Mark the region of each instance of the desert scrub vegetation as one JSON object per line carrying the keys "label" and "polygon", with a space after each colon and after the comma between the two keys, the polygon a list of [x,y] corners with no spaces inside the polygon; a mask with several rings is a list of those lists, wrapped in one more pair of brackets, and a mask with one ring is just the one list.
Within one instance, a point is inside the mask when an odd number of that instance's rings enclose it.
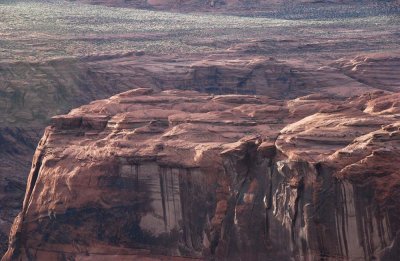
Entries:
{"label": "desert scrub vegetation", "polygon": [[[76,57],[108,52],[142,50],[148,53],[162,54],[175,53],[203,53],[225,48],[236,42],[242,42],[253,39],[288,37],[301,33],[306,38],[326,36],[327,32],[326,28],[354,28],[359,29],[365,27],[384,28],[399,25],[399,18],[396,12],[383,12],[367,10],[364,15],[347,15],[348,9],[340,12],[338,16],[329,15],[325,17],[311,16],[303,9],[287,7],[272,13],[260,13],[249,15],[182,14],[166,12],[119,8],[114,8],[56,0],[38,1],[5,0],[0,3],[0,58],[4,60],[41,60],[59,57]],[[324,8],[325,12],[332,15],[334,11]],[[340,31],[334,35],[340,37]],[[312,13],[318,13],[314,9]]]}

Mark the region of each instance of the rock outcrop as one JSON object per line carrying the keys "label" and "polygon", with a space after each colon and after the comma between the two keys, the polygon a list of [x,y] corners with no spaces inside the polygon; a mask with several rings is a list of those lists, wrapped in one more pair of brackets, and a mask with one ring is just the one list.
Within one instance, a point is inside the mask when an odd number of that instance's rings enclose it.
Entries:
{"label": "rock outcrop", "polygon": [[360,55],[351,60],[341,59],[334,63],[344,74],[364,84],[375,87],[379,86],[380,89],[384,89],[390,91],[399,91],[400,85],[400,56],[394,56],[388,53],[379,53],[377,54]]}
{"label": "rock outcrop", "polygon": [[[16,215],[20,211],[32,158],[37,144],[52,116],[67,113],[70,109],[138,87],[152,88],[157,91],[176,89],[222,94],[266,95],[270,98],[288,100],[315,93],[321,94],[321,98],[311,96],[288,102],[276,102],[294,117],[277,128],[280,132],[288,123],[297,121],[312,114],[323,107],[330,107],[334,96],[338,103],[347,97],[380,90],[399,93],[398,76],[398,6],[386,3],[370,5],[366,2],[330,5],[326,3],[298,4],[305,1],[285,2],[277,8],[271,5],[282,1],[148,0],[135,1],[121,0],[79,0],[73,1],[96,4],[190,12],[215,12],[219,15],[185,14],[131,10],[49,0],[26,1],[7,1],[1,4],[4,23],[0,31],[0,257],[7,250],[9,230]],[[381,118],[396,113],[396,99],[383,96],[373,104],[362,100],[367,113]],[[370,54],[384,51],[384,55]]]}
{"label": "rock outcrop", "polygon": [[260,95],[210,95],[191,91],[136,89],[103,100],[96,101],[72,111],[66,115],[54,117],[41,140],[35,154],[28,182],[22,211],[15,220],[10,237],[10,247],[3,260],[91,260],[152,258],[156,260],[186,259],[249,260],[335,260],[339,259],[366,260],[378,259],[394,260],[399,250],[400,230],[399,195],[400,175],[397,162],[400,151],[399,95],[383,91],[373,92],[347,99],[329,94],[314,94],[287,101],[283,101]]}
{"label": "rock outcrop", "polygon": [[[24,193],[22,188],[26,186],[26,175],[29,171],[35,147],[51,117],[56,114],[62,114],[73,108],[97,99],[102,99],[133,88],[143,86],[157,90],[176,89],[197,91],[218,94],[243,94],[266,95],[276,99],[288,99],[315,93],[342,98],[378,90],[382,87],[378,84],[373,87],[345,75],[342,69],[328,66],[322,67],[318,64],[305,64],[301,61],[281,60],[254,54],[249,48],[242,45],[223,54],[217,54],[200,57],[194,55],[181,58],[172,56],[156,57],[139,52],[123,53],[116,53],[112,55],[90,56],[79,59],[62,59],[39,62],[20,62],[10,63],[4,62],[0,64],[0,177],[0,198],[4,200],[0,208],[0,252],[6,249],[6,238],[16,213],[20,211],[22,200]],[[392,90],[397,92],[400,88],[392,85]]]}

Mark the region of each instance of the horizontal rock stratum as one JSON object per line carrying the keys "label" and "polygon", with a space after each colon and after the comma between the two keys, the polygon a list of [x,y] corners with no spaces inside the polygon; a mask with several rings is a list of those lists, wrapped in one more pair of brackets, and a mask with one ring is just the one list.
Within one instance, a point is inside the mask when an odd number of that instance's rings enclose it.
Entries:
{"label": "horizontal rock stratum", "polygon": [[210,95],[191,91],[135,89],[104,100],[100,100],[73,110],[67,115],[54,117],[41,140],[34,156],[22,211],[15,220],[10,237],[10,248],[2,260],[173,260],[336,260],[341,259],[364,260],[395,260],[400,250],[400,174],[399,169],[400,143],[400,94],[382,91],[372,92],[350,98],[342,98],[329,94],[314,94],[286,101],[276,100],[262,95]]}

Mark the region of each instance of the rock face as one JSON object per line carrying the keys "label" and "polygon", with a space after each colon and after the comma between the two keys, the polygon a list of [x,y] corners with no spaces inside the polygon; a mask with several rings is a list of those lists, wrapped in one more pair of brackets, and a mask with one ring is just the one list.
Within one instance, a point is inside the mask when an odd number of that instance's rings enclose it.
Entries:
{"label": "rock face", "polygon": [[[386,4],[369,7],[364,2],[356,5],[334,5],[318,4],[293,6],[285,1],[283,8],[274,9],[270,4],[277,1],[176,1],[152,0],[146,1],[82,0],[86,3],[131,6],[140,5],[145,8],[187,11],[219,11],[236,16],[164,13],[157,13],[96,6],[68,4],[62,0],[30,1],[6,1],[1,5],[4,23],[0,29],[0,255],[4,254],[9,229],[15,216],[20,210],[26,178],[36,146],[51,116],[67,113],[71,109],[94,100],[103,99],[124,91],[139,87],[153,88],[157,90],[173,89],[194,90],[219,94],[248,94],[267,95],[274,98],[292,99],[313,93],[320,93],[345,97],[379,89],[396,91],[400,89],[396,81],[396,63],[382,71],[387,77],[384,85],[380,82],[362,82],[372,73],[351,75],[345,64],[329,65],[343,56],[344,62],[361,53],[398,51],[398,9]],[[362,30],[359,23],[353,23],[353,16],[361,18]],[[159,22],[156,29],[153,25],[153,16]],[[398,55],[389,53],[389,57],[397,59]],[[97,20],[88,23],[95,15]],[[376,65],[373,70],[382,72]]]}
{"label": "rock face", "polygon": [[5,252],[7,248],[7,236],[14,218],[21,211],[21,202],[23,201],[26,184],[26,180],[25,175],[15,175],[16,172],[22,174],[27,172],[26,163],[31,161],[32,155],[35,150],[37,144],[37,140],[40,139],[41,133],[35,129],[27,130],[19,128],[1,127],[0,130],[0,185],[0,237],[0,251]]}
{"label": "rock face", "polygon": [[372,86],[379,86],[380,89],[384,89],[390,91],[398,91],[400,84],[400,57],[396,56],[391,56],[388,54],[381,53],[377,54],[361,55],[350,60],[342,59],[339,60],[335,63],[340,70],[346,75],[362,83]]}
{"label": "rock face", "polygon": [[[4,252],[6,248],[7,236],[13,220],[20,209],[26,183],[26,175],[29,171],[31,161],[36,145],[43,133],[43,129],[52,115],[64,113],[73,108],[97,99],[102,99],[133,88],[143,86],[158,90],[173,89],[192,90],[217,94],[245,94],[266,95],[276,99],[289,99],[317,92],[326,95],[334,95],[340,98],[346,97],[387,88],[378,84],[373,87],[346,76],[340,64],[348,60],[340,60],[331,67],[326,66],[321,68],[319,64],[315,64],[289,60],[279,60],[251,53],[252,48],[243,45],[224,54],[216,54],[203,57],[191,56],[180,58],[172,56],[156,57],[137,52],[98,56],[79,59],[66,59],[37,62],[0,63],[0,197],[4,203],[0,205],[0,251]],[[393,85],[390,90],[398,91],[400,87]]]}
{"label": "rock face", "polygon": [[[4,23],[0,30],[0,257],[6,251],[9,231],[15,217],[20,210],[32,158],[37,144],[52,116],[66,113],[71,109],[94,100],[103,99],[119,93],[139,87],[153,88],[157,91],[170,89],[193,90],[218,94],[229,94],[265,95],[277,99],[292,99],[318,92],[323,97],[343,98],[379,90],[398,92],[398,54],[392,53],[398,50],[398,8],[386,3],[369,6],[366,1],[358,4],[338,4],[330,5],[326,3],[297,4],[301,1],[284,1],[283,6],[275,8],[271,5],[283,1],[219,1],[187,0],[183,1],[167,0],[132,1],[124,0],[75,0],[77,2],[181,11],[212,12],[220,13],[213,16],[197,14],[158,13],[97,6],[66,4],[66,1],[39,0],[25,2],[7,1],[1,4]],[[314,113],[314,101],[307,104],[293,107],[293,122]],[[367,108],[369,113],[384,111],[389,113],[396,107],[395,100],[388,102],[383,99]],[[386,55],[370,56],[371,52],[386,52]],[[148,20],[149,16],[161,22],[155,27],[152,19]],[[289,110],[293,101],[283,105]],[[221,13],[237,15],[227,17]]]}
{"label": "rock face", "polygon": [[15,220],[10,237],[10,248],[2,260],[106,260],[110,259],[131,260],[146,258],[152,260],[193,259],[242,260],[314,260],[319,259],[394,260],[399,252],[400,228],[399,197],[400,175],[397,161],[400,154],[400,95],[381,91],[369,93],[348,99],[328,94],[303,96],[286,102],[261,95],[211,95],[190,91],[154,91],[150,89],[135,89],[107,99],[96,101],[71,111],[68,115],[54,117],[51,126],[47,128],[35,153],[27,187],[22,211]]}

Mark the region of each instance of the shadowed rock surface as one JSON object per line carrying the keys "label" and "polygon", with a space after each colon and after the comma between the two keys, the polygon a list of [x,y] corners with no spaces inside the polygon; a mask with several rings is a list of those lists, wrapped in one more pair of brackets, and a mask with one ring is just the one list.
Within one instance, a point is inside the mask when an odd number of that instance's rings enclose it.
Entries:
{"label": "shadowed rock surface", "polygon": [[133,90],[74,109],[67,115],[53,117],[51,126],[47,128],[35,153],[25,196],[23,209],[16,219],[12,228],[10,247],[3,260],[63,260],[67,258],[82,260],[151,258],[157,260],[168,257],[193,259],[250,260],[329,259],[394,260],[399,247],[398,236],[400,230],[399,199],[400,176],[396,162],[400,153],[399,94],[377,91],[350,98],[341,98],[331,95],[309,95],[286,101],[277,100],[264,95],[209,95],[191,91],[170,90],[161,92],[143,88]]}

